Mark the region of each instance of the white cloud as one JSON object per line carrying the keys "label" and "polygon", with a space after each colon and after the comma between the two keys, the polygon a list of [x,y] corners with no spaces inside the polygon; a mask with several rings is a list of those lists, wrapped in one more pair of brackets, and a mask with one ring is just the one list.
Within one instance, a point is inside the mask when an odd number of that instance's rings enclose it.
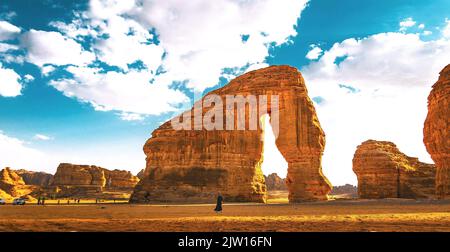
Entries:
{"label": "white cloud", "polygon": [[17,169],[44,170],[48,168],[47,166],[50,162],[47,158],[45,154],[35,149],[28,146],[25,142],[21,140],[7,135],[0,131],[0,152],[2,156],[0,162],[0,168],[6,167],[8,166]]}
{"label": "white cloud", "polygon": [[27,61],[39,66],[43,66],[44,64],[63,65],[85,65],[93,61],[95,58],[94,54],[84,50],[77,42],[69,38],[64,37],[61,33],[55,32],[40,31],[32,29],[24,34],[21,38],[22,46],[27,49]]}
{"label": "white cloud", "polygon": [[47,141],[52,140],[53,138],[49,136],[42,134],[37,134],[32,138],[36,140]]}
{"label": "white cloud", "polygon": [[450,38],[450,20],[446,19],[446,25],[442,31],[443,36],[447,38]]}
{"label": "white cloud", "polygon": [[428,30],[424,30],[426,31],[423,31],[422,35],[427,36],[431,35],[432,33],[432,32]]}
{"label": "white cloud", "polygon": [[35,79],[32,75],[28,74],[27,73],[24,77],[24,81],[26,82],[30,82],[34,80]]}
{"label": "white cloud", "polygon": [[312,60],[318,59],[322,53],[324,51],[321,48],[315,45],[312,45],[311,47],[312,49],[307,53],[306,58]]}
{"label": "white cloud", "polygon": [[18,27],[6,21],[1,21],[0,19],[0,41],[3,41],[13,39],[20,33],[21,29]]}
{"label": "white cloud", "polygon": [[[49,24],[58,29],[61,33],[30,30],[22,40],[28,49],[27,57],[29,61],[40,66],[45,64],[60,65],[71,64],[75,66],[68,69],[74,75],[74,79],[54,80],[50,84],[66,95],[91,104],[98,110],[115,110],[128,116],[121,116],[124,120],[133,118],[132,114],[157,114],[174,110],[177,103],[186,101],[186,97],[179,91],[170,89],[172,83],[183,83],[196,93],[218,84],[220,77],[230,78],[248,70],[262,67],[272,45],[279,45],[287,42],[296,34],[295,25],[308,0],[289,0],[281,2],[275,0],[245,1],[220,0],[216,1],[200,0],[188,2],[179,0],[161,1],[156,2],[148,0],[139,1],[91,0],[89,10],[77,13],[71,23],[53,22]],[[93,53],[100,62],[120,68],[120,72],[101,72],[97,69],[88,69],[85,65],[93,59]],[[89,37],[91,53],[82,49],[79,43]],[[129,64],[141,62],[144,69],[129,68]],[[223,72],[227,69],[242,69],[236,72]],[[49,72],[43,70],[43,76]]]}
{"label": "white cloud", "polygon": [[69,97],[75,97],[81,101],[90,103],[96,110],[103,111],[107,111],[114,110],[138,114],[152,114],[156,115],[164,112],[175,111],[174,105],[186,101],[187,97],[182,92],[171,89],[167,86],[150,84],[149,79],[149,72],[132,70],[127,73],[120,73],[111,71],[106,73],[101,73],[98,69],[78,67],[71,66],[67,69],[75,77],[72,79],[53,80],[49,84]]}
{"label": "white cloud", "polygon": [[41,67],[41,72],[43,76],[47,76],[56,69],[54,66],[50,65],[45,65]]}
{"label": "white cloud", "polygon": [[[351,182],[356,183],[356,178],[352,171],[352,158],[357,145],[370,138],[374,139],[391,141],[398,145],[400,150],[411,156],[419,157],[422,161],[432,162],[423,144],[422,136],[423,123],[427,113],[427,97],[431,89],[431,85],[435,82],[441,69],[449,63],[450,55],[450,41],[446,39],[427,41],[421,40],[419,34],[387,33],[381,33],[361,39],[351,38],[335,44],[321,56],[319,60],[311,63],[302,70],[311,97],[321,96],[324,101],[316,106],[321,124],[327,135],[327,143],[323,160],[324,171],[334,184],[341,184]],[[353,177],[353,181],[348,180]]]}
{"label": "white cloud", "polygon": [[419,25],[418,26],[419,29],[424,29],[425,28],[425,24],[421,24]]}
{"label": "white cloud", "polygon": [[[170,0],[165,2],[143,1],[142,6],[126,12],[134,14],[137,19],[147,27],[155,28],[162,46],[167,53],[163,66],[172,80],[188,80],[188,87],[201,91],[218,83],[219,78],[224,68],[239,68],[246,65],[262,63],[268,55],[268,45],[272,43],[278,45],[289,41],[290,37],[297,34],[294,28],[307,1],[303,0],[291,0],[282,2],[274,0],[252,1],[238,1],[220,0],[212,2],[207,0],[201,1],[184,1]],[[243,41],[242,35],[248,35],[247,41]],[[129,7],[119,9],[124,11]]]}
{"label": "white cloud", "polygon": [[0,53],[9,52],[7,51],[14,50],[18,50],[18,46],[4,43],[0,43]]}
{"label": "white cloud", "polygon": [[129,121],[141,121],[145,119],[144,115],[133,113],[122,112],[121,114],[120,112],[120,117],[122,120]]}
{"label": "white cloud", "polygon": [[415,25],[416,24],[416,20],[415,22],[410,16],[409,18],[407,18],[403,20],[399,23],[400,29],[400,31],[406,31],[406,29]]}
{"label": "white cloud", "polygon": [[21,93],[22,86],[20,82],[21,78],[14,70],[10,69],[4,68],[0,62],[0,96],[9,97],[14,97],[20,95]]}

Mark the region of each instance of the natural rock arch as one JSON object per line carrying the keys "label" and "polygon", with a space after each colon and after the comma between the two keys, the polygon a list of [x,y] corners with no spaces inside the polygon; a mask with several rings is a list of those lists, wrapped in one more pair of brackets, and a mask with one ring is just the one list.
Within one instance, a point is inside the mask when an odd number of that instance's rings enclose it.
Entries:
{"label": "natural rock arch", "polygon": [[[200,122],[191,117],[192,126],[191,130],[174,130],[171,121],[166,122],[153,132],[151,137],[144,146],[147,164],[143,179],[138,183],[130,200],[132,202],[211,202],[217,192],[221,192],[227,201],[244,201],[265,202],[266,190],[261,167],[263,159],[263,128],[259,124],[256,130],[236,130],[236,124],[233,130],[193,130]],[[211,95],[218,95],[225,101],[226,95],[253,95],[259,97],[265,94],[268,98],[267,112],[272,118],[272,128],[277,128],[275,124],[276,115],[271,97],[278,97],[279,132],[276,145],[288,163],[287,185],[289,190],[289,201],[294,202],[327,199],[327,194],[331,189],[331,185],[322,173],[321,160],[325,143],[325,136],[316,115],[314,106],[308,95],[304,81],[297,69],[287,66],[273,66],[243,74],[223,87],[211,92],[202,99],[203,103]],[[252,111],[251,106],[245,106],[246,129],[249,129],[249,115]],[[189,112],[195,114],[195,109],[202,101],[198,101]],[[234,107],[235,118],[242,108]],[[211,108],[204,108],[201,111],[204,116]],[[214,108],[224,109],[225,104]],[[258,109],[258,119],[262,115]]]}

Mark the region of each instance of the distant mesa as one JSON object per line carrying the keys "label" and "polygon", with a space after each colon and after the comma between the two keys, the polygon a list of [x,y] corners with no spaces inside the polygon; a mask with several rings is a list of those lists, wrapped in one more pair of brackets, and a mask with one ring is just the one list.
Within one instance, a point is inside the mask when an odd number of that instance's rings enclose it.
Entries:
{"label": "distant mesa", "polygon": [[122,191],[130,193],[139,180],[136,176],[132,175],[131,172],[123,170],[109,170],[101,167],[90,165],[78,165],[65,163],[61,163],[58,167],[50,186],[54,191],[58,197],[101,197],[102,192],[107,191]]}
{"label": "distant mesa", "polygon": [[265,182],[267,191],[278,191],[276,190],[284,191],[288,190],[286,183],[286,179],[282,178],[279,177],[277,173],[273,173],[267,176],[263,176],[265,177]]}
{"label": "distant mesa", "polygon": [[435,178],[436,170],[435,165],[419,162],[417,158],[409,157],[399,151],[399,150],[393,142],[369,140],[358,146],[353,159],[353,170],[356,174],[358,179],[358,193],[360,198],[370,199],[391,198],[431,198],[434,196]]}
{"label": "distant mesa", "polygon": [[53,176],[53,175],[48,173],[42,172],[29,171],[22,169],[18,170],[14,170],[23,180],[27,185],[33,185],[43,187],[47,187],[51,184]]}
{"label": "distant mesa", "polygon": [[432,90],[428,98],[428,114],[424,124],[424,128],[423,132],[424,136],[424,143],[433,160],[436,165],[437,170],[436,175],[436,193],[439,198],[450,198],[450,141],[449,134],[450,130],[449,126],[450,104],[450,63],[440,72],[440,76],[437,82],[433,86]]}
{"label": "distant mesa", "polygon": [[347,198],[357,198],[358,196],[358,190],[356,186],[349,184],[344,184],[346,185],[337,186],[333,186],[333,188],[331,192],[330,191],[330,195],[334,195],[336,196],[338,195]]}
{"label": "distant mesa", "polygon": [[[267,197],[261,165],[263,161],[263,141],[262,143],[263,129],[258,125],[258,130],[173,130],[171,121],[167,121],[154,131],[144,146],[147,163],[145,172],[146,176],[138,183],[129,202],[213,202],[216,194],[220,191],[227,201],[246,202],[265,202]],[[288,163],[287,186],[289,192],[289,202],[325,200],[332,187],[322,172],[321,160],[325,144],[325,135],[321,127],[312,102],[309,98],[303,77],[297,69],[289,66],[271,66],[265,68],[249,72],[233,80],[225,86],[209,93],[220,96],[224,102],[227,95],[267,95],[270,102],[272,95],[279,95],[279,134],[275,144]],[[203,106],[202,115],[206,114],[211,108]],[[189,112],[195,112],[194,108],[206,98],[199,100]],[[246,111],[235,106],[235,114]],[[270,117],[272,110],[269,102],[267,111]]]}

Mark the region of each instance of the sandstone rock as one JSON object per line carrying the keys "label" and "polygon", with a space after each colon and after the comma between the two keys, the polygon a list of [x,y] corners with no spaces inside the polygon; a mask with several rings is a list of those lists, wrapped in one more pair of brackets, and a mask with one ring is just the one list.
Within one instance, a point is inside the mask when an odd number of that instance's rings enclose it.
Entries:
{"label": "sandstone rock", "polygon": [[78,165],[63,163],[58,166],[58,167],[51,184],[60,197],[69,197],[76,196],[81,197],[98,196],[98,194],[105,190],[127,190],[131,191],[138,182],[139,180],[137,177],[132,175],[130,171],[116,170],[112,171],[98,166],[82,165]]}
{"label": "sandstone rock", "polygon": [[449,134],[450,96],[450,63],[440,72],[440,76],[437,82],[433,86],[432,90],[428,98],[428,114],[424,124],[424,143],[433,160],[436,165],[436,193],[439,198],[446,198],[450,197],[450,138]]}
{"label": "sandstone rock", "polygon": [[354,198],[358,196],[358,191],[357,187],[350,184],[344,184],[346,185],[337,186],[333,186],[333,188],[330,193],[330,195],[344,195],[347,197],[349,197]]}
{"label": "sandstone rock", "polygon": [[358,146],[353,159],[353,170],[356,174],[358,178],[358,193],[360,198],[428,198],[434,195],[434,184],[436,170],[434,165],[419,162],[417,158],[409,157],[399,151],[395,144],[391,142],[382,141],[368,140]]}
{"label": "sandstone rock", "polygon": [[145,175],[144,176],[145,170],[146,169],[143,169],[135,176],[138,177],[140,180],[143,179]]}
{"label": "sandstone rock", "polygon": [[264,176],[265,178],[266,189],[269,191],[278,190],[287,190],[286,181],[278,176],[277,173],[273,173],[267,176]]}
{"label": "sandstone rock", "polygon": [[[258,125],[257,130],[238,130],[235,124],[232,130],[207,130],[192,116],[194,126],[187,130],[174,130],[169,120],[152,132],[152,136],[143,147],[147,162],[145,176],[136,187],[132,196],[130,202],[166,201],[173,202],[213,202],[216,193],[221,192],[226,201],[246,201],[265,202],[266,190],[261,165],[263,161],[262,150],[263,145],[262,141],[263,129]],[[208,94],[219,95],[225,103],[227,95],[268,95],[268,101],[272,100],[273,95],[279,95],[279,135],[275,143],[288,163],[287,186],[289,190],[289,201],[294,202],[309,200],[326,200],[331,187],[321,170],[321,158],[325,143],[325,136],[316,115],[314,106],[308,95],[304,81],[297,69],[287,66],[273,66],[249,72],[233,80],[225,86]],[[201,108],[202,102],[210,102],[210,96],[196,102],[190,112],[198,110],[204,115],[214,112],[209,106]],[[235,117],[238,112],[249,111],[250,107],[240,108],[234,107]],[[272,103],[269,102],[267,111],[272,117]],[[246,129],[249,127],[249,113],[246,113]],[[222,112],[225,104],[221,107],[214,108]],[[192,130],[199,125],[202,130]],[[226,121],[224,112],[222,121]]]}
{"label": "sandstone rock", "polygon": [[14,170],[23,180],[27,185],[34,185],[42,187],[48,187],[50,184],[53,177],[53,176],[54,175],[43,172],[39,172],[29,171],[22,169],[18,170]]}
{"label": "sandstone rock", "polygon": [[7,167],[0,171],[0,193],[4,198],[11,199],[17,197],[24,197],[33,193],[37,188],[36,186],[26,185],[22,177],[18,175],[15,171]]}

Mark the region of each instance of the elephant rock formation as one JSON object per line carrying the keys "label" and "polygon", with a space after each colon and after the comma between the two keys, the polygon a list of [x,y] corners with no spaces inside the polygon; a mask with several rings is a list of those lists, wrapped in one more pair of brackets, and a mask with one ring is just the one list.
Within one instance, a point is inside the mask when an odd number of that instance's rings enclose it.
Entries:
{"label": "elephant rock formation", "polygon": [[[219,191],[227,201],[243,201],[266,202],[266,188],[261,166],[263,159],[263,127],[258,123],[257,129],[249,130],[251,112],[255,112],[250,106],[240,107],[233,105],[234,116],[245,111],[245,130],[238,130],[237,124],[218,129],[208,130],[202,127],[202,121],[196,121],[187,129],[175,130],[171,121],[167,121],[154,131],[144,146],[147,163],[143,178],[136,187],[129,202],[212,202]],[[288,163],[288,174],[286,179],[290,202],[325,200],[332,187],[321,171],[321,160],[325,143],[325,135],[321,127],[312,102],[308,96],[303,77],[297,69],[287,66],[271,66],[266,68],[252,71],[238,77],[223,87],[211,92],[195,103],[191,109],[185,112],[189,118],[199,109],[202,118],[211,112],[224,111],[224,104],[209,101],[212,96],[219,96],[223,102],[229,96],[239,96],[248,97],[252,95],[258,97],[258,102],[263,104],[261,96],[267,96],[267,113],[271,118],[272,129],[277,125],[280,132],[276,140],[276,145]],[[273,103],[273,97],[278,97],[278,103]],[[258,119],[260,119],[262,109],[258,109]],[[221,117],[214,118],[214,122],[220,122]],[[203,105],[215,103],[213,108]],[[222,113],[225,118],[228,110]],[[275,121],[280,123],[274,126]]]}

